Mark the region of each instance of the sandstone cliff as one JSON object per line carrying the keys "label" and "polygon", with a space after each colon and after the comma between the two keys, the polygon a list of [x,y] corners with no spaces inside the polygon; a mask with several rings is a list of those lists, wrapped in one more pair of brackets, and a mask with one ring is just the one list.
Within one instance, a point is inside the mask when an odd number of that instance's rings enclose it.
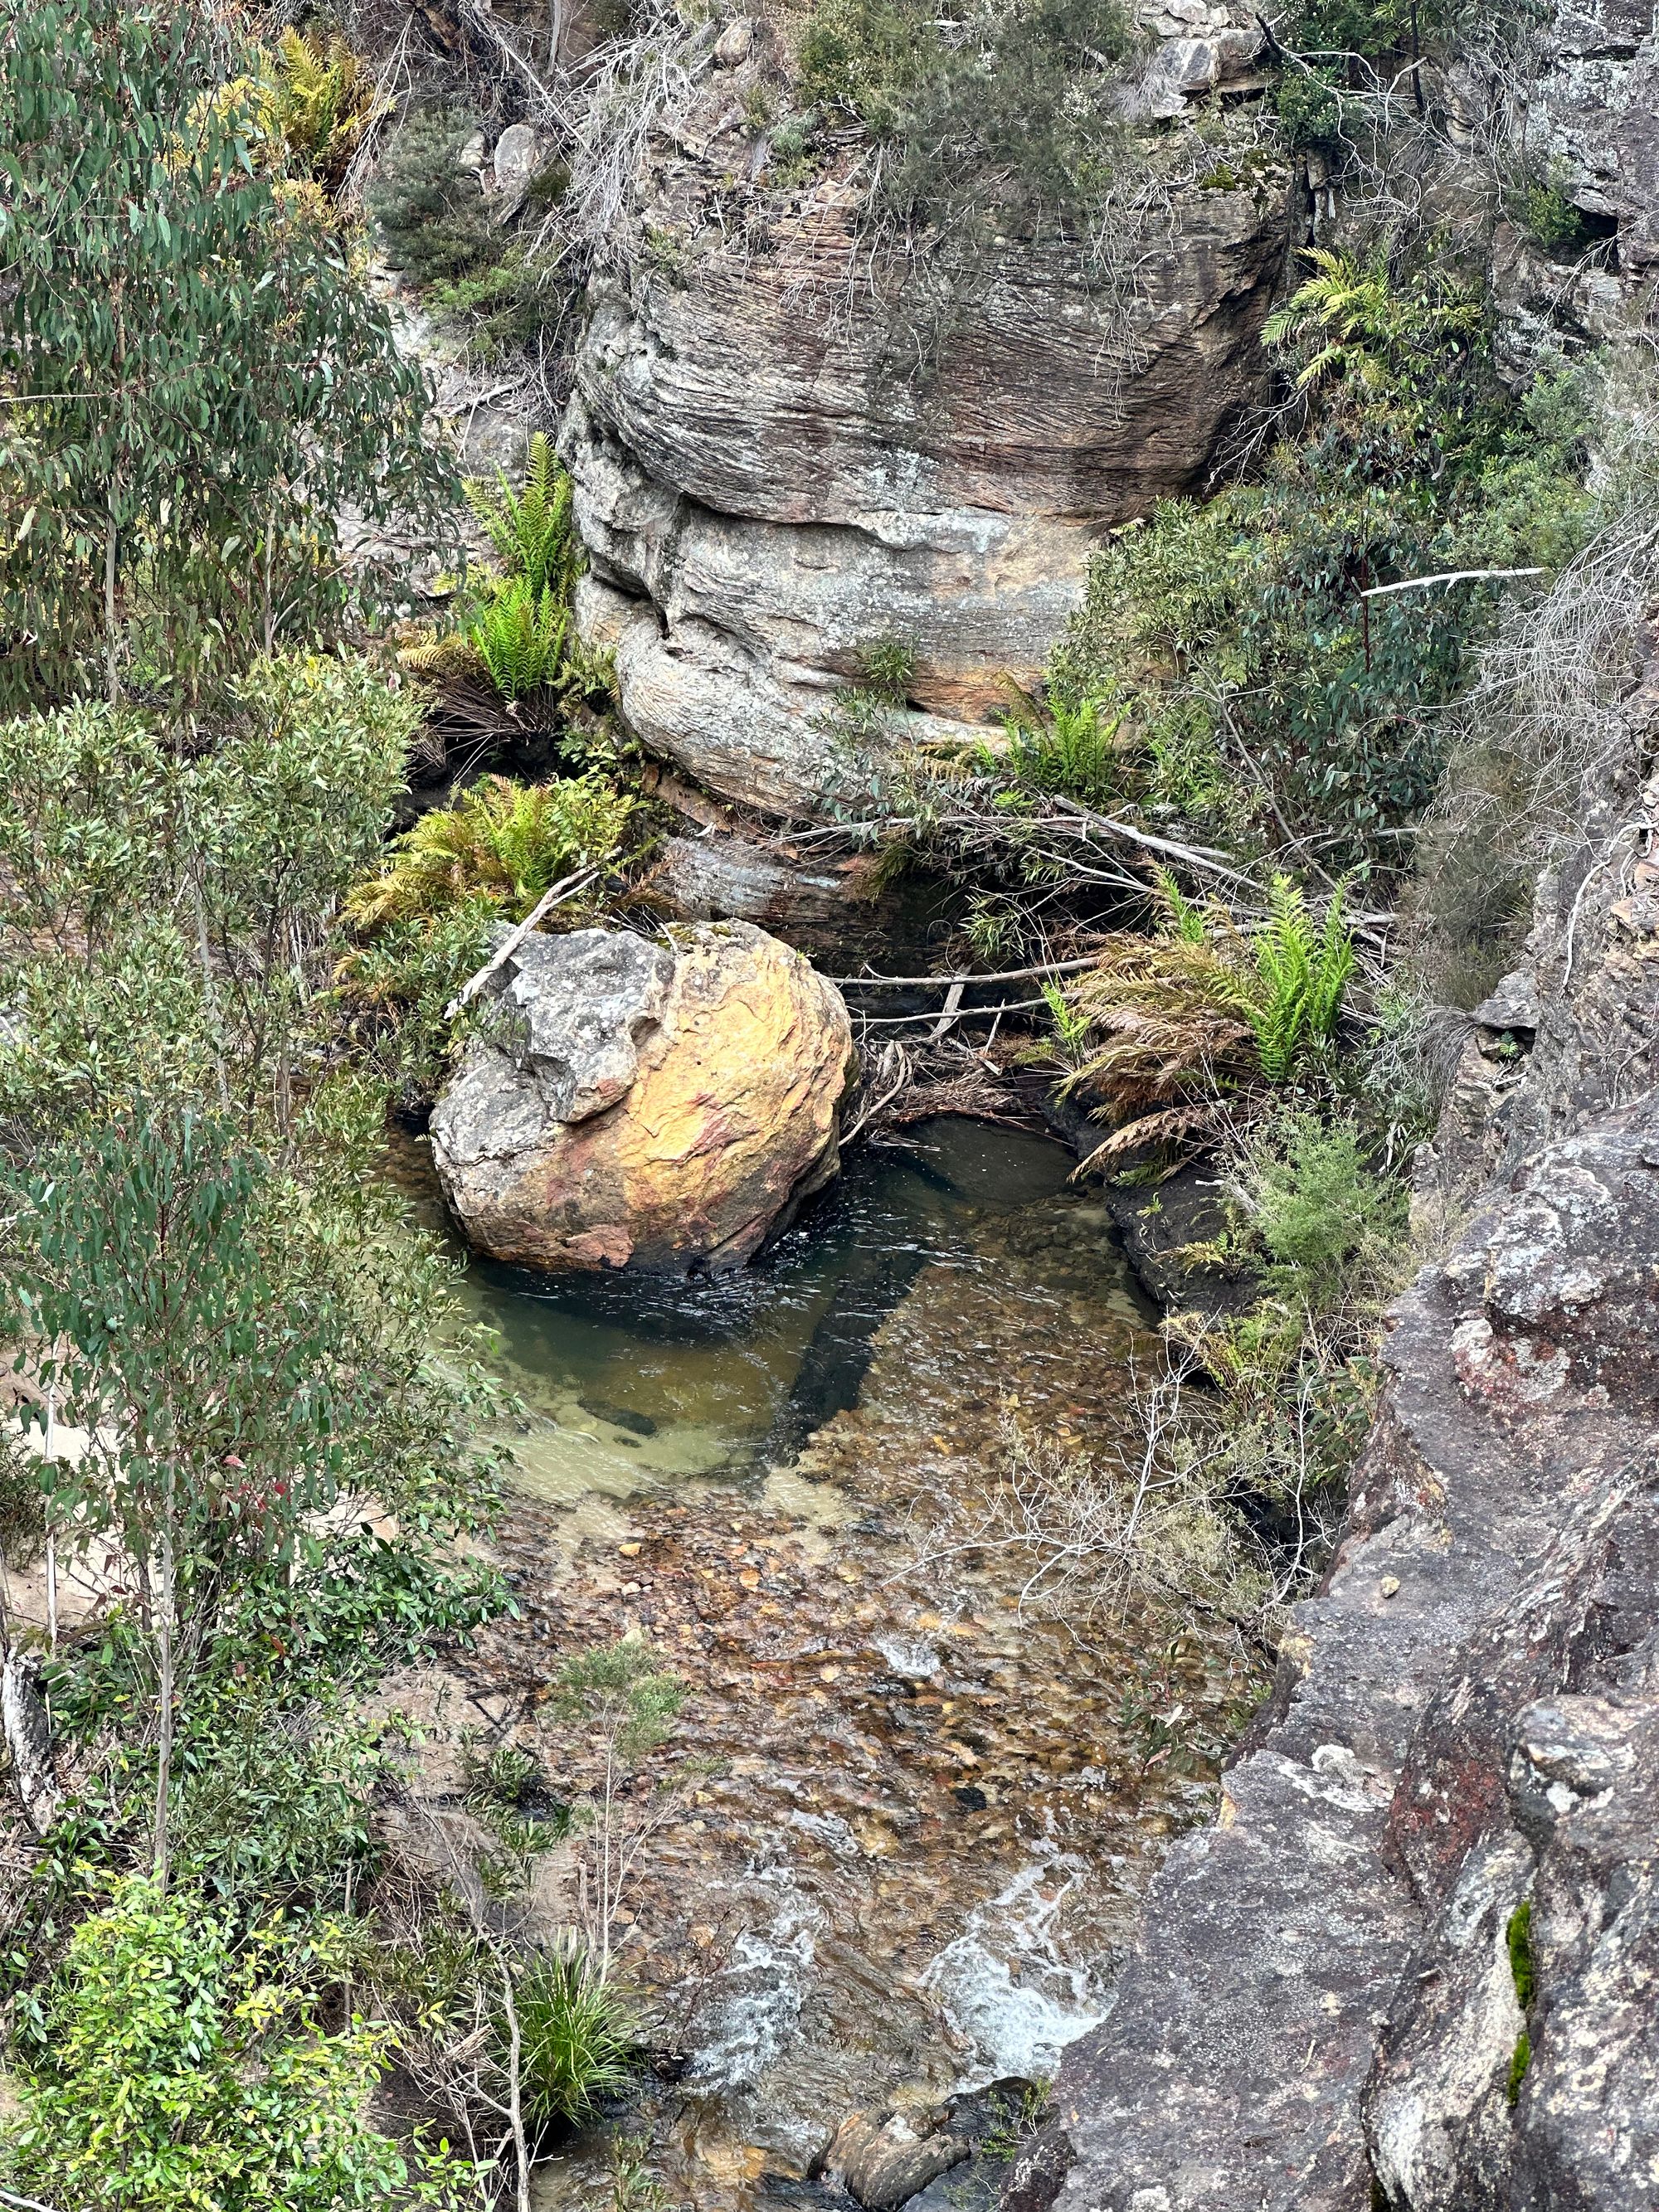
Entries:
{"label": "sandstone cliff", "polygon": [[[728,47],[736,65],[706,70],[691,105],[659,137],[611,270],[598,282],[562,441],[592,568],[578,606],[586,635],[615,647],[623,713],[643,741],[715,792],[772,815],[813,814],[860,773],[823,723],[836,690],[858,678],[861,648],[898,638],[915,654],[909,705],[919,714],[972,723],[991,716],[1005,669],[1031,680],[1072,606],[1099,532],[1201,481],[1224,434],[1259,388],[1259,331],[1285,264],[1294,203],[1289,174],[1260,152],[1233,164],[1200,142],[1147,139],[1147,171],[1105,256],[1003,238],[949,301],[931,295],[926,252],[884,264],[860,228],[861,187],[851,157],[793,193],[772,189],[751,94],[779,58],[762,31]],[[1261,33],[1192,0],[1182,0],[1137,96],[1154,117],[1247,67]]]}

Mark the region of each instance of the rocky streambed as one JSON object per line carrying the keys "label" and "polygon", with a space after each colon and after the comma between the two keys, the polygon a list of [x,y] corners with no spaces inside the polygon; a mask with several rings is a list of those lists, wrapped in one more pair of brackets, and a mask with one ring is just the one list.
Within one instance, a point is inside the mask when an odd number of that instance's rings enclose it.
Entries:
{"label": "rocky streambed", "polygon": [[[395,1704],[439,1722],[419,1788],[453,1801],[458,1778],[441,1746],[464,1723],[531,1753],[556,1788],[561,1750],[546,1700],[561,1656],[633,1631],[647,1636],[688,1686],[681,1729],[660,1771],[692,1753],[705,1767],[653,1838],[625,1911],[623,1967],[667,2065],[621,2123],[643,2136],[673,2202],[711,2209],[757,2206],[818,2186],[806,2179],[848,2113],[900,2108],[924,2132],[952,2093],[1053,2074],[1062,2046],[1092,2024],[1169,1838],[1208,1817],[1224,1747],[1265,1686],[1252,1661],[1226,1633],[1157,1630],[1136,1616],[1098,1621],[1081,1638],[1020,1596],[1031,1556],[989,1551],[939,1557],[939,1534],[970,1528],[1022,1423],[1085,1451],[1118,1432],[1148,1317],[1103,1209],[1067,1184],[1070,1155],[1042,1136],[949,1120],[922,1125],[904,1148],[863,1150],[755,1269],[677,1286],[565,1282],[476,1266],[468,1294],[501,1331],[501,1371],[525,1403],[513,1440],[522,1472],[497,1548],[520,1612],[489,1630],[459,1670],[393,1685]],[[592,2204],[610,2171],[603,2130],[552,2160],[539,2182],[544,2205]],[[989,2186],[984,2157],[935,2185],[940,2203]],[[551,1868],[531,1908],[554,1925],[569,1907]],[[436,1205],[414,1147],[398,1171]]]}

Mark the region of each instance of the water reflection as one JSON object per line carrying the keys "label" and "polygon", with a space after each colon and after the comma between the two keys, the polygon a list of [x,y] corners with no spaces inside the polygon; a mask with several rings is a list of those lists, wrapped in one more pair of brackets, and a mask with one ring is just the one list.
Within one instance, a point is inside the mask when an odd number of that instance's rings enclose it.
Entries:
{"label": "water reflection", "polygon": [[[1063,1189],[1072,1161],[1060,1146],[1041,1136],[953,1116],[925,1124],[908,1145],[855,1151],[842,1174],[750,1268],[688,1281],[593,1273],[552,1279],[475,1257],[463,1284],[466,1304],[499,1334],[501,1374],[528,1410],[525,1431],[514,1440],[523,1485],[532,1494],[562,1498],[594,1489],[624,1497],[651,1480],[744,1474],[787,1465],[817,1427],[856,1402],[878,1330],[924,1269],[982,1270],[981,1223],[1053,1197]],[[428,1219],[442,1222],[428,1167],[424,1205]],[[404,1153],[405,1176],[420,1180],[422,1152]]]}

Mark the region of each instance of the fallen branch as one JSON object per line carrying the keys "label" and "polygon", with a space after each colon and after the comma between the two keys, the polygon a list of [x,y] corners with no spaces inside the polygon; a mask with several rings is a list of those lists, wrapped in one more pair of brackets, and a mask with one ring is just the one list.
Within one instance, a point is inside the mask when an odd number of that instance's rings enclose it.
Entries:
{"label": "fallen branch", "polygon": [[1488,580],[1547,574],[1549,569],[1540,566],[1484,568],[1437,573],[1428,576],[1394,582],[1361,591],[1362,599],[1467,580]]}
{"label": "fallen branch", "polygon": [[938,988],[995,984],[1078,972],[1094,967],[1101,956],[1094,953],[1085,957],[1044,963],[1017,970],[903,977],[884,975],[850,977],[840,976],[824,978],[843,988]]}
{"label": "fallen branch", "polygon": [[519,947],[546,915],[591,882],[600,872],[597,864],[551,886],[521,923],[515,927],[482,969],[471,977],[444,1010],[444,1020],[453,1020]]}

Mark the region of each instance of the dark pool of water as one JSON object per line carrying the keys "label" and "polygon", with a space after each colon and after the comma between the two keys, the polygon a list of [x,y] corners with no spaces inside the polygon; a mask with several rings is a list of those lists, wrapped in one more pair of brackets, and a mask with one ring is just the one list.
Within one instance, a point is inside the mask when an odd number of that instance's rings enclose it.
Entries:
{"label": "dark pool of water", "polygon": [[[876,1332],[924,1269],[978,1271],[991,1264],[981,1247],[987,1222],[1053,1199],[1065,1189],[1071,1155],[1045,1136],[958,1117],[942,1117],[920,1127],[905,1145],[856,1149],[838,1178],[752,1266],[715,1277],[678,1280],[623,1274],[545,1278],[474,1257],[464,1281],[466,1302],[497,1333],[500,1371],[527,1409],[515,1448],[526,1487],[568,1495],[581,1487],[626,1492],[644,1479],[738,1474],[787,1464],[813,1430],[856,1401]],[[427,1170],[423,1211],[441,1219]],[[420,1156],[404,1156],[406,1176],[421,1186]]]}

